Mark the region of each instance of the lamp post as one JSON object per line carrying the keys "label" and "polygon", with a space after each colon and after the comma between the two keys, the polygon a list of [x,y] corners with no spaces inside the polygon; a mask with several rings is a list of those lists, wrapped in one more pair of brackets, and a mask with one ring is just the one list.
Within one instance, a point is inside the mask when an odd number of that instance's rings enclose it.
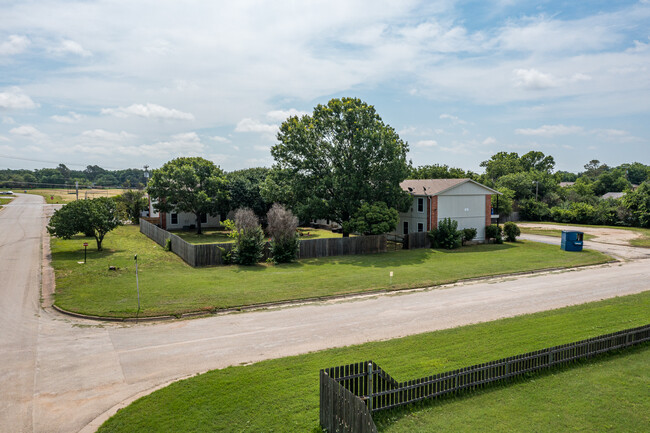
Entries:
{"label": "lamp post", "polygon": [[86,264],[87,253],[87,249],[88,243],[86,242],[83,243],[84,249],[84,264]]}

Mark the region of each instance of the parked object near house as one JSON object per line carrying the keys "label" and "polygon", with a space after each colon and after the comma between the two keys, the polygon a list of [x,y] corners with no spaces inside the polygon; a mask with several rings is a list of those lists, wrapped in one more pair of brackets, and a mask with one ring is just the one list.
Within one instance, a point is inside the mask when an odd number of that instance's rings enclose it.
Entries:
{"label": "parked object near house", "polygon": [[403,181],[400,186],[413,197],[412,207],[407,211],[399,214],[400,220],[395,233],[401,235],[418,232],[424,232],[438,227],[438,223],[444,219],[449,218],[458,222],[458,229],[473,228],[477,229],[476,241],[485,241],[485,226],[490,225],[493,219],[499,216],[492,214],[491,196],[500,193],[471,179],[413,179]]}

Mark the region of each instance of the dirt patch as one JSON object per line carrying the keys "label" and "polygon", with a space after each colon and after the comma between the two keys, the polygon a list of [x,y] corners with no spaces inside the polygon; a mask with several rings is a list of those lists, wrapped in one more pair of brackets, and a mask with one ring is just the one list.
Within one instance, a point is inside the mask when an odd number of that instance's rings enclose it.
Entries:
{"label": "dirt patch", "polygon": [[518,223],[519,226],[524,227],[550,230],[554,229],[559,230],[568,230],[581,231],[596,237],[591,242],[597,242],[621,245],[630,245],[630,241],[641,236],[641,234],[637,232],[626,230],[609,228],[595,227],[570,226],[559,224],[547,224],[525,223]]}

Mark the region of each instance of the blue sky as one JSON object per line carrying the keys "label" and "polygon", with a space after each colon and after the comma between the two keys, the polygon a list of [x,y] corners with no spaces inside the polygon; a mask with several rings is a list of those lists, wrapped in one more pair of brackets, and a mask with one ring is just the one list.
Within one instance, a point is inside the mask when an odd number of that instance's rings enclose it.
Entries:
{"label": "blue sky", "polygon": [[107,168],[156,167],[177,156],[204,156],[227,170],[272,164],[269,148],[274,144],[277,127],[288,115],[307,113],[333,97],[356,96],[375,106],[380,116],[408,142],[413,165],[441,163],[482,172],[479,163],[499,151],[527,152],[535,149],[554,156],[559,170],[579,171],[592,158],[611,165],[636,161],[650,165],[650,0],[630,1],[334,1],[130,1],[6,0],[0,4],[0,168],[41,168],[63,162],[76,169],[93,163]]}

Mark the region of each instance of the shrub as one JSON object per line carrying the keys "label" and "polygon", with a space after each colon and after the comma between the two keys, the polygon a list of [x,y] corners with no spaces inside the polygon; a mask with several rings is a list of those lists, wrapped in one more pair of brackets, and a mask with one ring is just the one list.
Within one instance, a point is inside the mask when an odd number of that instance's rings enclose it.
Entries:
{"label": "shrub", "polygon": [[265,242],[264,237],[264,233],[260,225],[257,217],[250,208],[239,208],[234,215],[234,221],[227,220],[223,223],[227,228],[231,230],[231,236],[235,238],[235,244],[231,253],[231,259],[233,263],[244,265],[252,265],[260,261],[262,257]]}
{"label": "shrub", "polygon": [[533,199],[525,199],[521,200],[519,204],[520,216],[523,220],[535,221],[539,221],[543,220],[549,216],[550,212],[547,204]]}
{"label": "shrub", "polygon": [[457,230],[458,222],[450,218],[446,218],[439,222],[437,229],[434,229],[429,232],[429,235],[433,248],[440,248],[453,249],[461,246],[462,232]]}
{"label": "shrub", "polygon": [[376,202],[372,203],[363,203],[349,223],[344,223],[343,227],[349,232],[355,232],[369,235],[373,235],[387,233],[393,231],[399,222],[399,215],[397,210],[389,207],[383,202]]}
{"label": "shrub", "polygon": [[485,238],[488,243],[490,239],[494,239],[496,243],[501,244],[499,243],[503,243],[502,236],[502,229],[500,226],[494,225],[489,225],[485,227]]}
{"label": "shrub", "polygon": [[516,236],[520,236],[521,232],[519,228],[515,223],[511,222],[506,222],[504,225],[503,230],[506,237],[506,241],[511,242],[516,242]]}
{"label": "shrub", "polygon": [[578,202],[579,203],[572,203],[570,207],[573,215],[573,222],[581,224],[591,224],[595,222],[596,212],[593,206],[590,205],[590,204]]}
{"label": "shrub", "polygon": [[466,228],[462,230],[462,239],[463,243],[468,242],[472,240],[476,237],[477,233],[477,229],[475,228]]}
{"label": "shrub", "polygon": [[290,210],[286,210],[282,205],[276,203],[271,208],[267,214],[267,221],[268,223],[267,230],[272,239],[271,244],[271,248],[272,260],[276,263],[285,263],[290,262],[296,259],[298,255],[300,242],[298,232],[297,234],[298,219]]}

